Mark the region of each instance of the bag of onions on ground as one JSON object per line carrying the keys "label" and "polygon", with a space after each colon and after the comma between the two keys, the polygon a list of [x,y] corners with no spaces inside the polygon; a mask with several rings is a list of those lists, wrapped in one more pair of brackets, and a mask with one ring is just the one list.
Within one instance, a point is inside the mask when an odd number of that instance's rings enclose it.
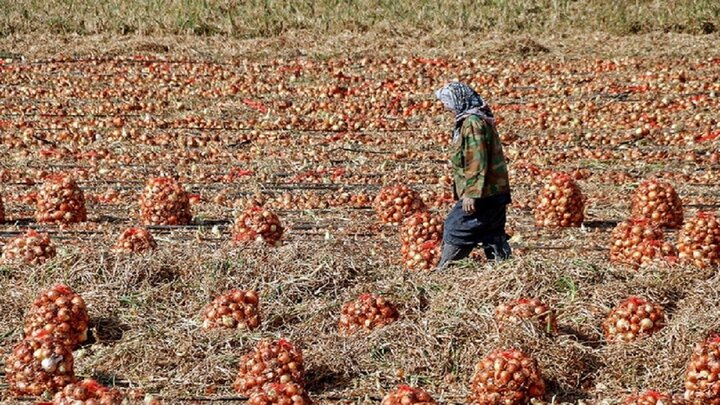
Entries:
{"label": "bag of onions on ground", "polygon": [[47,332],[42,332],[33,337],[26,338],[14,346],[11,353],[5,360],[5,379],[9,386],[11,394],[18,396],[40,396],[46,393],[52,395],[71,383],[75,381],[73,366],[74,364],[72,352],[69,346],[59,341]]}
{"label": "bag of onions on ground", "polygon": [[34,301],[25,320],[24,332],[26,337],[35,337],[46,333],[52,335],[61,343],[65,344],[73,350],[87,340],[89,318],[85,303],[82,297],[65,284],[58,284],[49,289],[42,292]]}
{"label": "bag of onions on ground", "polygon": [[294,383],[304,387],[305,372],[303,358],[301,351],[285,339],[275,341],[263,340],[250,352],[240,358],[237,377],[233,385],[236,392],[246,395],[261,391],[266,384],[277,383],[283,384]]}
{"label": "bag of onions on ground", "polygon": [[87,217],[84,194],[77,184],[75,180],[68,176],[57,174],[58,175],[48,176],[39,190],[35,215],[37,222],[42,223],[54,223],[69,224],[86,221]]}
{"label": "bag of onions on ground", "polygon": [[7,263],[23,263],[29,265],[40,265],[52,258],[56,256],[56,249],[47,234],[38,232],[34,230],[29,230],[24,234],[20,235],[12,239],[3,247],[2,256],[0,262]]}
{"label": "bag of onions on ground", "polygon": [[374,201],[373,206],[381,222],[396,225],[400,224],[406,218],[416,213],[425,211],[426,207],[419,194],[405,185],[396,185],[382,188]]}

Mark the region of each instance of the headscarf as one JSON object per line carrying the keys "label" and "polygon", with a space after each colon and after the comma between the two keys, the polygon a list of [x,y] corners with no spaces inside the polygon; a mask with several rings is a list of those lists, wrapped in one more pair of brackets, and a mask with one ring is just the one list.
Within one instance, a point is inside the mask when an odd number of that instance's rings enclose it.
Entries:
{"label": "headscarf", "polygon": [[436,96],[447,108],[455,113],[455,127],[453,135],[453,141],[459,137],[460,128],[464,119],[471,115],[476,115],[491,125],[495,124],[494,116],[490,108],[487,104],[477,92],[467,85],[461,82],[451,82],[442,88],[436,91]]}

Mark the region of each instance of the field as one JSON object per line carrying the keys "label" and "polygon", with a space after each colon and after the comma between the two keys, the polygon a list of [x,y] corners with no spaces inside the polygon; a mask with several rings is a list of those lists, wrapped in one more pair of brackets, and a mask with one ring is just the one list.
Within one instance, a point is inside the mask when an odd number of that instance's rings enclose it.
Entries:
{"label": "field", "polygon": [[[84,297],[90,314],[91,341],[75,351],[75,372],[136,393],[149,393],[169,404],[201,401],[246,402],[231,390],[239,358],[262,338],[283,336],[304,350],[309,394],[320,404],[377,404],[386,393],[403,382],[423,388],[444,404],[464,404],[476,362],[495,348],[516,347],[536,358],[548,386],[546,401],[617,403],[631,391],[650,389],[682,395],[685,371],[694,345],[720,326],[720,291],[716,271],[683,264],[635,269],[608,262],[611,229],[630,216],[630,195],[641,181],[655,176],[673,184],[682,199],[686,218],[720,207],[720,58],[716,35],[652,34],[624,37],[600,34],[547,38],[472,34],[464,40],[444,38],[440,48],[429,35],[418,39],[344,33],[337,36],[286,34],[262,40],[158,36],[114,40],[102,35],[81,37],[21,34],[0,38],[0,190],[8,220],[0,226],[0,244],[30,228],[49,233],[59,255],[41,266],[2,264],[0,275],[0,363],[22,337],[24,317],[38,291],[63,281]],[[398,227],[380,224],[371,206],[376,193],[385,185],[408,184],[442,217],[452,203],[447,158],[452,119],[433,98],[433,91],[454,78],[477,87],[494,109],[511,172],[513,198],[508,227],[516,257],[500,264],[473,259],[443,272],[408,272],[401,263]],[[187,226],[149,226],[159,249],[141,255],[120,255],[109,250],[123,229],[140,224],[138,199],[148,178],[175,175],[191,195],[193,222]],[[553,170],[571,173],[587,198],[584,227],[561,230],[535,227],[533,211],[541,185]],[[627,344],[607,344],[600,325],[610,310],[633,294],[664,305],[668,324],[655,335]],[[77,178],[87,201],[88,221],[64,228],[34,222],[38,186],[53,172]],[[201,310],[217,295],[233,287],[259,291],[262,327],[250,333],[202,330]],[[383,328],[347,337],[337,335],[341,305],[365,293],[381,294],[398,305],[400,320]],[[232,220],[253,200],[276,212],[287,230],[281,247],[231,244]],[[493,313],[499,303],[526,296],[540,298],[558,312],[559,333],[549,336],[528,323],[516,328],[499,328]],[[12,398],[0,377],[0,399],[5,403],[33,401]],[[676,241],[677,231],[667,230],[668,240]]]}

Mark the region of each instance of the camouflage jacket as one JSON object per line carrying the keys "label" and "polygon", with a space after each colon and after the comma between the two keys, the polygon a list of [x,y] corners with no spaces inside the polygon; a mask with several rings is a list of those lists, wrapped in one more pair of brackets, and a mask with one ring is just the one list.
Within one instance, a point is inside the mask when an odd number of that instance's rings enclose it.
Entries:
{"label": "camouflage jacket", "polygon": [[453,168],[453,175],[455,186],[455,192],[458,198],[463,197],[481,199],[496,196],[505,195],[509,196],[510,190],[507,166],[498,134],[495,128],[476,115],[471,115],[465,119],[460,130],[460,136],[453,140],[451,148],[451,161]]}

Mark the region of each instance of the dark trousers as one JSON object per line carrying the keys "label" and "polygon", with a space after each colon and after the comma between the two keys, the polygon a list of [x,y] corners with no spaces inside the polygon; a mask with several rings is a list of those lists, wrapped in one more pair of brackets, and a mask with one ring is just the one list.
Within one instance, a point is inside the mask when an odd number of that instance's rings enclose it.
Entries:
{"label": "dark trousers", "polygon": [[504,260],[510,258],[512,253],[505,230],[506,216],[506,204],[484,204],[480,199],[476,205],[475,214],[465,214],[460,201],[454,206],[446,219],[443,238],[443,248],[438,268],[446,267],[450,262],[467,258],[475,247],[482,246],[488,260]]}

